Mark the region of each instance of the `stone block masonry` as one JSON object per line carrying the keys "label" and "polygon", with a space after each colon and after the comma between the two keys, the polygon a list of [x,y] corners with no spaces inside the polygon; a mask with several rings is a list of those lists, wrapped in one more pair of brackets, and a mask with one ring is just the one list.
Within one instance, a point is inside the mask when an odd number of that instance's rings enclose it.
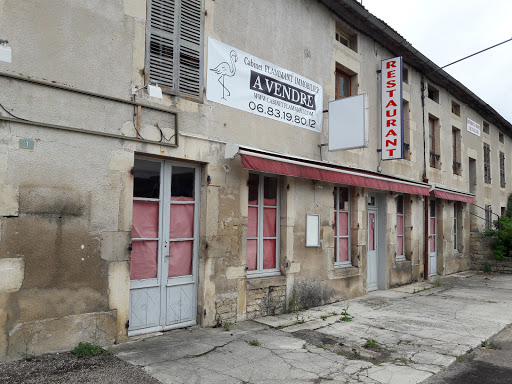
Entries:
{"label": "stone block masonry", "polygon": [[492,239],[483,237],[480,233],[472,232],[470,241],[471,251],[471,269],[482,271],[485,265],[491,268],[491,272],[512,274],[512,258],[508,258],[504,260],[496,260],[491,247]]}
{"label": "stone block masonry", "polygon": [[279,314],[286,309],[286,286],[271,286],[247,291],[247,318],[252,319],[263,316],[271,316]]}

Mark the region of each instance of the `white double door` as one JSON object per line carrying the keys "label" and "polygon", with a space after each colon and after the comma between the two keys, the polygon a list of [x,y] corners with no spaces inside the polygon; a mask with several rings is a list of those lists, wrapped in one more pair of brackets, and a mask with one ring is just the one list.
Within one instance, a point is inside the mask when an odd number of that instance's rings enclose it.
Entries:
{"label": "white double door", "polygon": [[133,216],[130,273],[130,306],[128,335],[134,335],[187,326],[196,324],[199,209],[199,191],[200,171],[199,166],[162,160],[136,158],[134,168]]}

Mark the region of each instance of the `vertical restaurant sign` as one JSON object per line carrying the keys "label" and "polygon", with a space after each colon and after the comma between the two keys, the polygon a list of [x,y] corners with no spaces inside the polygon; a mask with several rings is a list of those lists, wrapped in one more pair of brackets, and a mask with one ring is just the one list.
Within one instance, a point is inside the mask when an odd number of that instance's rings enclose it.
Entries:
{"label": "vertical restaurant sign", "polygon": [[381,146],[382,150],[382,160],[403,159],[403,126],[402,93],[402,57],[396,57],[382,61],[381,73],[382,95],[381,99],[382,104],[381,108],[382,142]]}
{"label": "vertical restaurant sign", "polygon": [[474,134],[478,136],[481,136],[481,129],[480,124],[479,124],[472,120],[468,118],[467,119],[467,129],[469,132]]}
{"label": "vertical restaurant sign", "polygon": [[208,37],[207,99],[212,101],[261,116],[318,132],[322,132],[323,90],[321,86],[301,76],[218,41]]}

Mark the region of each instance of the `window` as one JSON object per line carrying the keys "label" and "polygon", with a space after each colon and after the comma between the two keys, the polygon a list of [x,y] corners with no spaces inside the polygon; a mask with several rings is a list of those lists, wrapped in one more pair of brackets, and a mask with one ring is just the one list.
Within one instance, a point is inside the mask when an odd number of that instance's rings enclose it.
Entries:
{"label": "window", "polygon": [[280,216],[279,211],[279,182],[277,178],[261,174],[249,173],[248,190],[248,218],[247,241],[247,263],[248,275],[268,275],[279,274],[279,220]]}
{"label": "window", "polygon": [[461,175],[461,157],[460,138],[461,140],[460,130],[454,127],[452,127],[452,141],[453,163],[453,172],[454,174]]}
{"label": "window", "polygon": [[403,135],[404,145],[403,143],[404,149],[404,160],[410,160],[411,152],[410,128],[410,115],[409,102],[405,100],[402,101],[403,119]]}
{"label": "window", "polygon": [[429,158],[430,166],[434,168],[439,168],[440,162],[439,163],[440,155],[436,152],[439,145],[438,141],[439,131],[439,120],[429,115],[429,122],[428,120],[429,128]]}
{"label": "window", "polygon": [[500,132],[499,133],[499,141],[500,143],[504,143],[504,134]]}
{"label": "window", "polygon": [[397,204],[397,214],[396,223],[397,241],[396,256],[397,260],[405,260],[405,251],[404,253],[405,245],[405,240],[404,231],[405,227],[404,212],[404,197],[405,196],[401,195],[396,198]]}
{"label": "window", "polygon": [[460,207],[460,202],[454,202],[454,210],[453,214],[454,220],[454,236],[453,240],[454,250],[456,252],[458,252],[459,246],[458,248],[459,236],[459,222]]}
{"label": "window", "polygon": [[492,210],[491,205],[485,205],[485,229],[491,229],[492,225]]}
{"label": "window", "polygon": [[402,77],[403,83],[408,84],[409,84],[409,78],[408,80],[409,70],[404,66],[403,65],[402,72]]}
{"label": "window", "polygon": [[490,130],[489,123],[488,123],[485,121],[483,121],[483,132],[487,134],[491,133],[490,132]]}
{"label": "window", "polygon": [[500,186],[501,188],[505,188],[506,183],[505,176],[505,155],[504,153],[500,151],[499,154],[500,175]]}
{"label": "window", "polygon": [[148,0],[148,21],[146,31],[146,82],[151,83],[156,83],[166,91],[193,98],[200,99],[202,95],[202,24],[203,16],[201,0],[182,0],[178,2],[171,0]]}
{"label": "window", "polygon": [[490,155],[490,148],[489,144],[485,143],[483,144],[484,158],[484,182],[488,184],[492,183],[491,182],[491,176]]}
{"label": "window", "polygon": [[428,84],[428,98],[432,100],[437,103],[439,103],[439,90],[438,90],[430,84]]}
{"label": "window", "polygon": [[335,233],[334,237],[335,245],[335,253],[334,257],[335,266],[341,267],[346,266],[351,266],[350,249],[350,205],[349,188],[343,187],[335,187],[334,192],[334,212],[335,216],[334,220],[335,226]]}
{"label": "window", "polygon": [[335,34],[335,38],[338,42],[356,52],[357,52],[357,35],[340,26],[341,25],[337,25]]}
{"label": "window", "polygon": [[339,99],[351,96],[352,92],[351,93],[352,85],[351,76],[343,72],[339,68],[336,71],[336,82],[335,99]]}
{"label": "window", "polygon": [[452,114],[456,115],[456,116],[460,117],[460,105],[454,101],[452,99],[452,105],[451,110]]}

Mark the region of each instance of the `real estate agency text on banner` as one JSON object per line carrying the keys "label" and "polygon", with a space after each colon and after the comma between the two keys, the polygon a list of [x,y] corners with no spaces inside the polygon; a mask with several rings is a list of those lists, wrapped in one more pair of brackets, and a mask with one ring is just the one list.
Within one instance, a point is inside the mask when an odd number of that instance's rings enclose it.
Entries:
{"label": "real estate agency text on banner", "polygon": [[381,75],[382,93],[381,117],[382,133],[382,160],[403,159],[403,124],[402,91],[402,56],[382,61]]}
{"label": "real estate agency text on banner", "polygon": [[241,110],[311,130],[321,133],[322,127],[323,92],[321,86],[301,76],[218,41],[208,38],[207,99],[222,104]]}

